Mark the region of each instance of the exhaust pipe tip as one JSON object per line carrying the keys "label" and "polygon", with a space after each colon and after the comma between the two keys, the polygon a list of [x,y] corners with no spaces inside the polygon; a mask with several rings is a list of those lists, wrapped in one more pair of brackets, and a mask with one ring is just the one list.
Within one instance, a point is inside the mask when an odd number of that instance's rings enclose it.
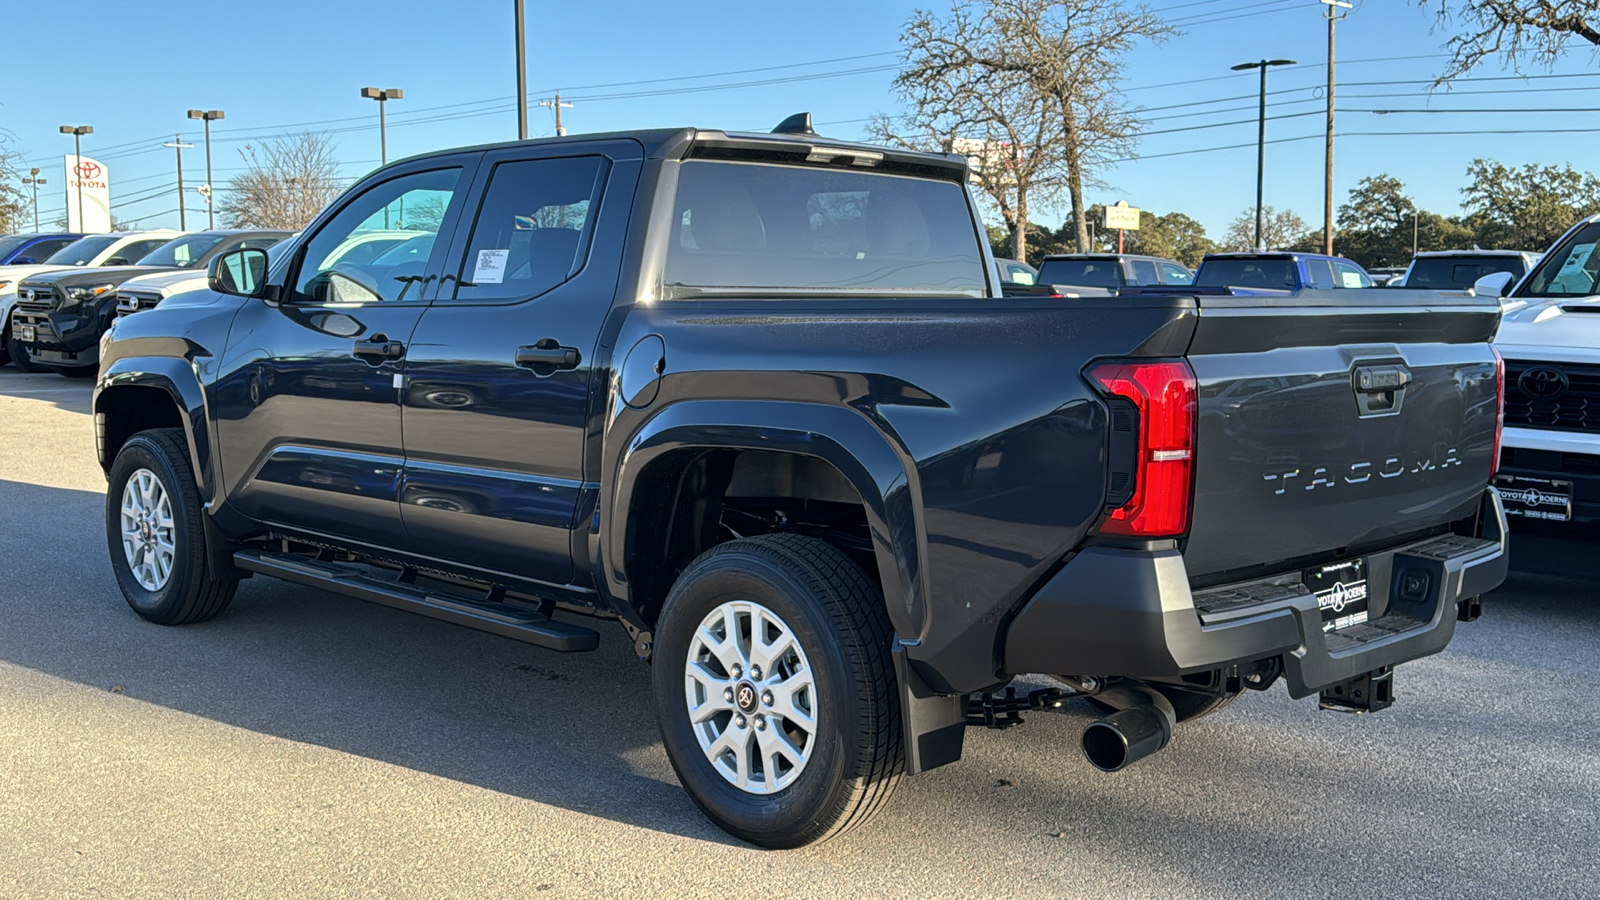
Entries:
{"label": "exhaust pipe tip", "polygon": [[1104,772],[1116,772],[1162,749],[1171,741],[1173,721],[1162,709],[1150,704],[1140,704],[1123,709],[1090,723],[1083,732],[1082,743],[1085,755],[1092,765]]}

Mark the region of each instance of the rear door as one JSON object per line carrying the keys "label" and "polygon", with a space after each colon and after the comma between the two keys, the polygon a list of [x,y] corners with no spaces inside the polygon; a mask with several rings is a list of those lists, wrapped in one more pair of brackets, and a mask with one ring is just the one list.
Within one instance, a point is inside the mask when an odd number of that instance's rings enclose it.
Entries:
{"label": "rear door", "polygon": [[1390,292],[1311,290],[1296,294],[1291,307],[1271,299],[1223,296],[1199,297],[1201,311],[1188,356],[1199,383],[1199,408],[1192,529],[1184,551],[1191,574],[1208,581],[1269,562],[1280,565],[1314,561],[1336,552],[1353,555],[1431,532],[1476,512],[1491,470],[1497,411],[1496,363],[1488,343],[1498,324],[1499,309],[1495,299],[1428,294],[1427,310]]}
{"label": "rear door", "polygon": [[408,352],[404,412],[406,460],[401,499],[404,522],[413,551],[492,571],[558,584],[572,581],[571,535],[583,509],[592,510],[598,487],[583,471],[584,447],[600,370],[598,338],[616,292],[619,265],[641,159],[640,146],[630,140],[598,144],[524,147],[489,154],[480,168],[469,213],[453,244],[434,303],[423,317]]}

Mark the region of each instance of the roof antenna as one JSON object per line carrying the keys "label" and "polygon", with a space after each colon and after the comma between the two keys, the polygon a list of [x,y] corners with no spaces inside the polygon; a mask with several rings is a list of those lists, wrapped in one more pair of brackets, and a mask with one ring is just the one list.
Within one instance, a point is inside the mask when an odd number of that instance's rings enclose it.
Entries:
{"label": "roof antenna", "polygon": [[788,134],[815,135],[812,125],[810,112],[802,112],[787,117],[774,128],[771,133],[776,134]]}

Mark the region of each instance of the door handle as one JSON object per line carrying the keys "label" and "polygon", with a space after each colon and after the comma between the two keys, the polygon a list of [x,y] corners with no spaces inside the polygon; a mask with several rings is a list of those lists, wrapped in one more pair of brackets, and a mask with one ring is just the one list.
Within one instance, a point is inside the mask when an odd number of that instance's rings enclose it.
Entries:
{"label": "door handle", "polygon": [[378,334],[367,340],[355,342],[351,352],[354,356],[361,358],[374,365],[379,365],[386,361],[398,360],[405,356],[405,347],[403,343],[389,340],[386,335]]}
{"label": "door handle", "polygon": [[554,339],[546,338],[531,346],[521,346],[516,350],[515,363],[518,367],[528,368],[540,376],[552,374],[555,370],[577,368],[582,360],[577,348],[560,346]]}

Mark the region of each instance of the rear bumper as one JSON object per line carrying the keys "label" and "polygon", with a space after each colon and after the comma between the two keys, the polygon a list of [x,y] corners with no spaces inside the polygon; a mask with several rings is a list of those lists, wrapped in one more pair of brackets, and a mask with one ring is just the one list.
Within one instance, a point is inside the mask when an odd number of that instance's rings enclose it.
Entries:
{"label": "rear bumper", "polygon": [[1498,493],[1490,488],[1482,501],[1480,538],[1445,535],[1367,556],[1373,618],[1368,623],[1325,634],[1316,598],[1299,583],[1298,575],[1281,576],[1192,593],[1181,552],[1090,548],[1080,553],[1025,606],[1007,631],[1004,654],[1007,672],[1170,678],[1279,656],[1291,696],[1303,697],[1384,666],[1391,666],[1440,652],[1454,636],[1458,601],[1496,588],[1506,576],[1508,560],[1505,517]]}

